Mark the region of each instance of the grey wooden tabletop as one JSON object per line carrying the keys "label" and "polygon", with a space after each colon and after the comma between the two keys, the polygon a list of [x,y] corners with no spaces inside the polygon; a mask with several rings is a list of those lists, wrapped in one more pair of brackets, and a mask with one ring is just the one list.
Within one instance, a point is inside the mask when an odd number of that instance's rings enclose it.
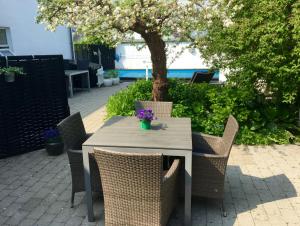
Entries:
{"label": "grey wooden tabletop", "polygon": [[191,128],[191,120],[188,118],[163,118],[152,121],[152,130],[142,130],[139,126],[139,120],[135,117],[129,117],[115,116],[110,119],[92,136],[82,145],[87,146],[110,147],[124,147],[160,149],[191,150],[192,149]]}
{"label": "grey wooden tabletop", "polygon": [[66,76],[71,76],[81,74],[87,73],[90,71],[86,70],[66,70],[64,71]]}

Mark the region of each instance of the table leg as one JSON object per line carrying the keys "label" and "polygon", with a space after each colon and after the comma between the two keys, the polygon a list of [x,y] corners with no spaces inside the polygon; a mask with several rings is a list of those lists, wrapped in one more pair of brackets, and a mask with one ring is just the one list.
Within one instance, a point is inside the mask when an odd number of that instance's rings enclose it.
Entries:
{"label": "table leg", "polygon": [[87,77],[86,75],[87,79],[87,85],[89,92],[90,90],[90,79],[89,72],[87,72]]}
{"label": "table leg", "polygon": [[88,214],[88,221],[93,223],[94,219],[93,205],[92,198],[91,181],[90,176],[90,172],[89,155],[89,151],[90,147],[83,147],[83,159],[84,171],[85,187],[86,195],[86,199]]}
{"label": "table leg", "polygon": [[69,92],[71,99],[73,96],[73,87],[72,76],[68,76],[69,80]]}
{"label": "table leg", "polygon": [[184,221],[184,225],[187,226],[191,226],[191,204],[192,186],[192,153],[188,153],[185,157],[185,208]]}

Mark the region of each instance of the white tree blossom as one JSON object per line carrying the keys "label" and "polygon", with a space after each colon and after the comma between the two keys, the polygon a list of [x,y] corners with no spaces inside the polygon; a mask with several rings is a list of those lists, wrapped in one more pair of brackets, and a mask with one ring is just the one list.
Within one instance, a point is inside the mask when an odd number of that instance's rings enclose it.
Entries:
{"label": "white tree blossom", "polygon": [[138,33],[144,40],[150,51],[153,68],[153,76],[154,80],[153,87],[153,96],[154,100],[164,100],[167,89],[167,80],[166,49],[165,40],[170,39],[183,40],[186,35],[197,21],[201,4],[205,4],[206,0],[38,0],[39,6],[39,13],[37,21],[41,23],[45,23],[49,29],[53,30],[60,25],[65,25],[69,27],[75,28],[77,32],[87,38],[95,38],[103,43],[114,46],[126,38],[127,40],[132,37],[134,33]]}

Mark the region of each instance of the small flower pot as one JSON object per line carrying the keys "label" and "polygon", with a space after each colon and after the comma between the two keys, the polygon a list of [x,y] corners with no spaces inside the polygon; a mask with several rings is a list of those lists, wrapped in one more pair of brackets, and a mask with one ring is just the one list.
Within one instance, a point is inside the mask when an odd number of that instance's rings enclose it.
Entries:
{"label": "small flower pot", "polygon": [[5,73],[5,81],[8,82],[14,82],[15,80],[15,73]]}
{"label": "small flower pot", "polygon": [[63,142],[59,141],[54,141],[52,142],[46,142],[46,147],[45,147],[48,154],[48,155],[52,156],[56,156],[62,154],[64,150],[64,146]]}
{"label": "small flower pot", "polygon": [[103,82],[105,87],[109,87],[113,85],[113,80],[111,79],[104,79],[104,81]]}
{"label": "small flower pot", "polygon": [[120,82],[119,76],[118,78],[114,78],[112,79],[113,81],[113,85],[118,85]]}
{"label": "small flower pot", "polygon": [[151,121],[145,120],[141,120],[140,123],[140,128],[144,130],[150,130],[151,128]]}

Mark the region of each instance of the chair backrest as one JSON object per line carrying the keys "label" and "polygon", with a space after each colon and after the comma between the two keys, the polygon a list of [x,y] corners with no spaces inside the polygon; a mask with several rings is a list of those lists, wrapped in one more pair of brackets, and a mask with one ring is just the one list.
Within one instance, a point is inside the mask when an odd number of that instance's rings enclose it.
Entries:
{"label": "chair backrest", "polygon": [[230,115],[227,122],[224,133],[222,138],[225,146],[225,153],[223,154],[229,155],[231,148],[234,142],[239,129],[239,125],[236,119],[231,115]]}
{"label": "chair backrest", "polygon": [[78,112],[61,121],[57,126],[66,148],[70,149],[74,149],[81,150],[82,148],[82,143],[86,140],[87,136],[83,123],[81,116],[79,112]]}
{"label": "chair backrest", "polygon": [[162,162],[164,157],[160,154],[146,154],[128,153],[124,153],[102,150],[95,148],[95,158],[98,163],[102,184],[105,202],[109,200],[109,196],[142,201],[155,201],[159,202],[161,197],[161,193],[163,170]]}
{"label": "chair backrest", "polygon": [[163,118],[167,118],[171,117],[173,103],[171,102],[167,102],[149,101],[136,101],[135,104],[135,110],[137,111],[143,109],[150,109],[153,111],[154,115],[154,117]]}
{"label": "chair backrest", "polygon": [[198,72],[194,72],[193,76],[190,82],[193,83],[209,83],[212,79],[214,75],[214,73],[210,73]]}

